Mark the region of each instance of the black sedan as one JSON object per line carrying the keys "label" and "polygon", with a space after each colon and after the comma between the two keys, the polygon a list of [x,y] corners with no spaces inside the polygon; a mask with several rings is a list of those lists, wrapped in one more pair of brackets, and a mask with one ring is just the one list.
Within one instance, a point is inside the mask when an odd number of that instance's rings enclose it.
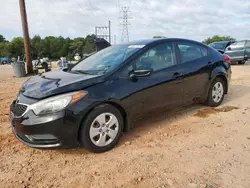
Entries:
{"label": "black sedan", "polygon": [[215,107],[220,105],[228,91],[228,87],[231,75],[230,60],[228,56],[224,56],[215,50],[201,43],[189,40],[188,39],[159,39],[138,41],[125,44],[110,46],[96,53],[81,61],[72,68],[54,71],[31,77],[23,84],[15,101],[11,104],[10,111],[11,124],[13,132],[18,139],[29,146],[37,148],[70,147],[82,146],[93,152],[104,152],[114,147],[119,140],[123,132],[132,129],[135,121],[156,111],[170,109],[196,101]]}

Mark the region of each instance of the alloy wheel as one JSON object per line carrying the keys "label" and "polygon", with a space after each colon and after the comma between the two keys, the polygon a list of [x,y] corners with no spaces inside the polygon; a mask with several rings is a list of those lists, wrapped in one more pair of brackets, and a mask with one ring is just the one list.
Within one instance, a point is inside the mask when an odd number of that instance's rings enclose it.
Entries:
{"label": "alloy wheel", "polygon": [[223,84],[220,82],[216,82],[213,87],[212,92],[212,98],[215,103],[219,103],[221,100],[223,96],[224,92]]}
{"label": "alloy wheel", "polygon": [[110,113],[102,113],[95,118],[90,127],[89,133],[90,137],[91,140],[93,144],[99,147],[103,147],[109,145],[116,137],[118,133],[119,128],[119,124],[118,120],[114,114]]}

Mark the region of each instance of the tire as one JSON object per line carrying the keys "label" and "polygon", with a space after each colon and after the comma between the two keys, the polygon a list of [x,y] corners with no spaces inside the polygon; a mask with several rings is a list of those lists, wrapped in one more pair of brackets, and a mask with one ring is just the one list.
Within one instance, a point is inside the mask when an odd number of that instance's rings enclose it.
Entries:
{"label": "tire", "polygon": [[[124,125],[123,118],[119,110],[113,106],[108,104],[104,104],[94,108],[87,116],[83,122],[79,134],[79,140],[81,145],[88,150],[95,153],[100,153],[105,152],[110,150],[117,144],[120,139]],[[112,120],[111,124],[106,122],[110,122],[110,117],[112,117]],[[105,127],[103,123],[103,122],[105,122]],[[109,124],[110,127],[108,127],[108,124]],[[113,136],[111,136],[112,134],[113,132]]]}
{"label": "tire", "polygon": [[5,64],[7,64],[7,61],[2,61],[3,66]]}
{"label": "tire", "polygon": [[245,64],[245,60],[241,61],[237,62],[242,65]]}
{"label": "tire", "polygon": [[[209,88],[208,98],[206,103],[208,106],[215,107],[219,106],[222,102],[224,98],[225,94],[226,88],[224,80],[218,77],[216,77],[212,83],[210,89]],[[219,88],[216,92],[215,90],[219,85]]]}

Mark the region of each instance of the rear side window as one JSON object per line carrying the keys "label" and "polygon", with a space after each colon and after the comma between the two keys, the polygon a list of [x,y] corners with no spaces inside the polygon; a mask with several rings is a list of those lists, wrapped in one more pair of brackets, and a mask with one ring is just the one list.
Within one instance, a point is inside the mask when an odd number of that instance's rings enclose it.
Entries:
{"label": "rear side window", "polygon": [[189,43],[179,43],[177,44],[180,54],[181,63],[184,63],[199,59],[208,55],[208,53],[207,48],[200,45]]}

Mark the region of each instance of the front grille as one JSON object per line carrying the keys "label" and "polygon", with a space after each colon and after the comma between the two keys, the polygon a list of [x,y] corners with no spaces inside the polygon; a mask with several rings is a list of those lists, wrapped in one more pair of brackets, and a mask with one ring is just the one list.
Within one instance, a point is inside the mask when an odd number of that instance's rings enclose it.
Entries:
{"label": "front grille", "polygon": [[27,110],[28,106],[23,104],[15,104],[11,105],[11,111],[14,115],[18,117],[22,116],[25,112]]}

